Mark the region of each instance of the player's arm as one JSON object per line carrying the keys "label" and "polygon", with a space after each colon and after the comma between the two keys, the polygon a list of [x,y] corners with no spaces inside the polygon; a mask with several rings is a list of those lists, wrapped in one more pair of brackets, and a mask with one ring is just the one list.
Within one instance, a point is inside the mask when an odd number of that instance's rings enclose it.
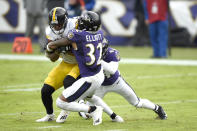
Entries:
{"label": "player's arm", "polygon": [[[53,50],[49,48],[48,49],[48,44],[49,44],[48,42],[47,47],[45,53],[46,57],[47,57],[53,62],[57,61],[59,59],[59,55],[60,56],[58,51],[57,50]],[[49,40],[49,42],[50,42],[50,41]]]}
{"label": "player's arm", "polygon": [[49,42],[47,46],[47,49],[52,50],[54,50],[58,48],[58,47],[70,45],[72,44],[72,40],[71,42],[68,38],[64,38],[54,41]]}
{"label": "player's arm", "polygon": [[101,62],[102,67],[103,65],[104,70],[108,71],[110,74],[114,74],[118,69],[120,58],[118,51],[109,49],[108,47],[108,43],[105,43],[104,47],[103,45],[103,52],[102,54],[103,58]]}
{"label": "player's arm", "polygon": [[119,62],[113,61],[109,62],[105,62],[103,59],[101,62],[101,66],[102,65],[104,70],[108,71],[110,74],[114,74],[118,69],[119,64],[117,63]]}

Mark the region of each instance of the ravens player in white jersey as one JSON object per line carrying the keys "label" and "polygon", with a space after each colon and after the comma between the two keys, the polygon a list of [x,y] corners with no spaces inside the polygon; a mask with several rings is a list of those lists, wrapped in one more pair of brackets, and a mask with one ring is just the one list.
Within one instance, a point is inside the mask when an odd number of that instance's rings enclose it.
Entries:
{"label": "ravens player in white jersey", "polygon": [[[53,101],[52,96],[53,92],[63,86],[66,88],[72,84],[79,76],[80,75],[78,66],[76,60],[74,56],[71,52],[67,51],[59,51],[63,49],[58,49],[58,50],[50,52],[46,50],[46,56],[53,62],[54,62],[59,59],[60,56],[62,59],[61,63],[52,69],[48,75],[44,82],[44,84],[41,90],[41,95],[42,101],[45,107],[47,115],[40,119],[36,120],[36,122],[40,122],[51,121],[55,119],[53,111]],[[74,19],[68,19],[67,16],[67,12],[64,8],[60,7],[55,7],[50,11],[49,16],[49,27],[46,28],[46,35],[48,42],[53,41],[66,37],[69,30],[77,28],[77,19],[73,18]],[[59,116],[56,121],[61,123],[60,117],[62,116],[66,117],[67,112],[63,111],[62,110]],[[67,46],[66,48],[72,48],[68,46]]]}
{"label": "ravens player in white jersey", "polygon": [[[134,90],[132,88],[123,78],[120,74],[119,69],[118,71],[118,66],[120,59],[119,52],[116,50],[112,48],[105,46],[103,48],[103,55],[101,63],[104,69],[105,79],[101,87],[96,90],[95,95],[101,97],[99,98],[103,98],[108,92],[114,92],[120,95],[126,99],[130,104],[138,108],[143,108],[147,109],[152,110],[156,113],[161,120],[163,120],[167,119],[167,115],[163,109],[160,105],[155,104],[147,99],[143,99],[138,97]],[[81,116],[86,119],[88,118],[88,114],[86,114],[83,112],[79,112],[80,116]],[[107,108],[104,108],[104,110],[106,113],[111,115],[113,111]],[[84,103],[84,101],[82,100],[78,103]],[[88,105],[91,105],[91,103],[87,102]],[[124,120],[120,121],[118,122],[124,122],[122,121]]]}

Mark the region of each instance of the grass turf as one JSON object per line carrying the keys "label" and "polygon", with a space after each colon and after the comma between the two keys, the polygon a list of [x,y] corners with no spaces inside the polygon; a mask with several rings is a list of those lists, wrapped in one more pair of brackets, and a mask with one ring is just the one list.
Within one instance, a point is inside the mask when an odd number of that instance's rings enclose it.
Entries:
{"label": "grass turf", "polygon": [[[59,124],[54,121],[45,123],[36,123],[35,120],[44,116],[46,113],[41,101],[39,88],[41,88],[44,80],[48,73],[58,62],[54,63],[50,62],[30,61],[0,60],[1,69],[0,70],[1,73],[0,78],[0,130],[15,130],[13,131],[21,130],[32,131],[36,130],[59,131],[64,131],[66,130],[71,131],[75,130],[86,131],[159,131],[193,131],[197,130],[197,111],[196,113],[197,105],[197,68],[194,66],[180,66],[148,65],[126,64],[121,64],[119,68],[123,77],[132,87],[138,95],[139,97],[148,99],[163,106],[168,115],[168,120],[160,120],[156,119],[156,114],[152,111],[144,109],[137,109],[129,104],[124,98],[114,93],[110,93],[105,96],[104,99],[117,114],[124,118],[125,122],[123,123],[113,123],[105,113],[103,115],[103,123],[98,126],[92,126],[92,120],[84,120],[79,117],[77,113],[71,113],[67,120],[64,124]],[[121,56],[129,58],[148,58],[151,54],[151,48],[115,47],[120,50]],[[170,59],[197,59],[197,49],[193,49],[175,48],[176,52]],[[7,54],[11,53],[10,50],[11,44],[0,44],[0,53]],[[60,110],[55,106],[55,101],[63,89],[60,89],[53,94],[54,102],[54,108],[56,116],[58,115]],[[38,45],[33,45],[36,54],[39,53]],[[39,89],[34,91],[21,91],[18,89],[33,89]]]}

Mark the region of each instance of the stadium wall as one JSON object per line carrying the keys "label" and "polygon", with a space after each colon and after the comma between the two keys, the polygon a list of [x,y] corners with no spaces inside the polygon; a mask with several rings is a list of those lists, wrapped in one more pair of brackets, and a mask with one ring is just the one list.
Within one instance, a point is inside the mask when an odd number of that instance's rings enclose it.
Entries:
{"label": "stadium wall", "polygon": [[[107,37],[112,45],[132,45],[132,39],[139,32],[136,32],[137,26],[140,25],[138,19],[136,19],[136,3],[135,5],[136,0],[97,0],[96,2],[95,11],[101,12],[101,15],[103,27],[102,27],[105,32],[106,37]],[[16,36],[24,36],[24,32],[26,27],[26,19],[25,10],[23,6],[23,0],[0,0],[1,9],[0,10],[0,41],[7,41],[12,42]],[[171,15],[170,24],[171,28],[178,27],[182,27],[186,28],[191,36],[193,42],[197,42],[197,1],[195,0],[188,1],[170,0],[170,7]],[[35,34],[40,30],[37,28],[35,28]],[[47,20],[47,15],[46,18]]]}

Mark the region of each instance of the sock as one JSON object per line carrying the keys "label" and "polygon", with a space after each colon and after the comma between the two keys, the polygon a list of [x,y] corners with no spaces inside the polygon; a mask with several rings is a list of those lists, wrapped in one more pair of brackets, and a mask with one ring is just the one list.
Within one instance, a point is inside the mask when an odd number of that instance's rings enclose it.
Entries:
{"label": "sock", "polygon": [[89,109],[88,113],[94,112],[96,110],[96,106],[90,106],[90,111]]}
{"label": "sock", "polygon": [[117,115],[113,112],[111,116],[110,115],[111,119],[115,119],[115,118]]}
{"label": "sock", "polygon": [[42,90],[41,91],[41,95],[42,101],[45,107],[47,114],[53,114],[53,103],[52,94],[55,90],[52,86],[45,84],[44,83]]}

